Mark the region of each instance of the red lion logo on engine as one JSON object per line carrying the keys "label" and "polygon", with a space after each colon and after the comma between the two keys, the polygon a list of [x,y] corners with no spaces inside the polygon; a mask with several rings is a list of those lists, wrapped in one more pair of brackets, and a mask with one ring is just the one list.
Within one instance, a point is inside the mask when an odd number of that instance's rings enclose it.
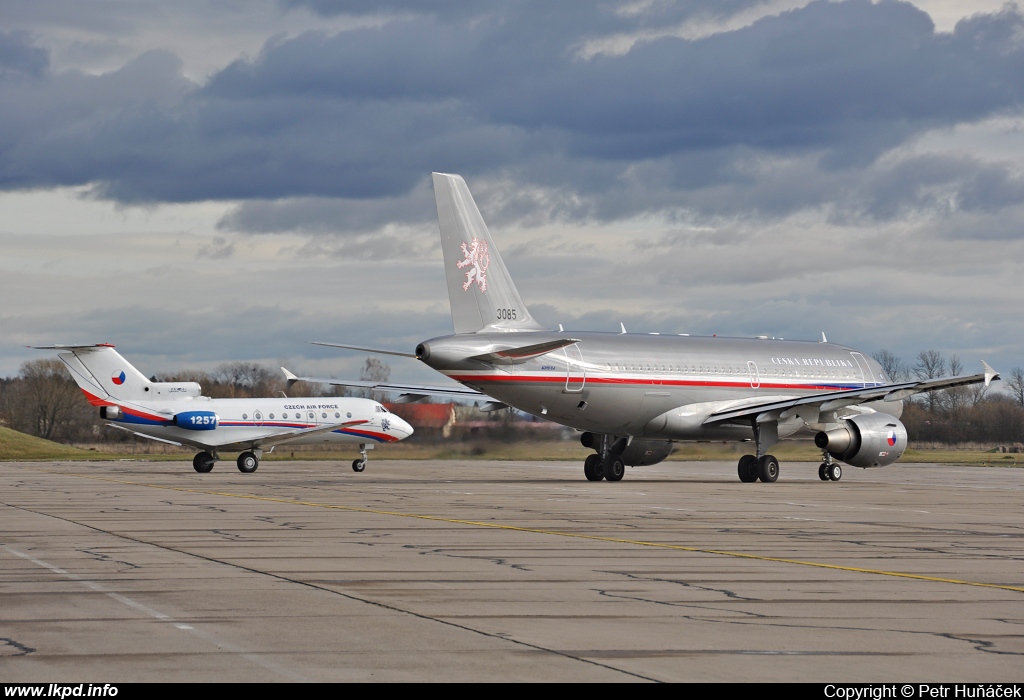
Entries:
{"label": "red lion logo on engine", "polygon": [[465,259],[456,263],[459,269],[470,268],[466,273],[466,280],[462,287],[466,292],[475,281],[481,292],[487,292],[487,284],[486,271],[490,262],[487,242],[474,237],[470,244],[463,242],[460,246]]}

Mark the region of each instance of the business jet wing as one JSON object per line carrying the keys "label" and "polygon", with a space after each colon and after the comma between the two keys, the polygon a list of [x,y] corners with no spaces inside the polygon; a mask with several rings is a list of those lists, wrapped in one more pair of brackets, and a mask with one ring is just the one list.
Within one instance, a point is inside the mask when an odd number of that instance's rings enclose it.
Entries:
{"label": "business jet wing", "polygon": [[287,379],[288,388],[300,381],[358,388],[364,388],[386,392],[400,393],[397,403],[411,403],[432,396],[440,396],[450,398],[481,399],[491,399],[486,394],[464,386],[452,386],[424,385],[386,382],[309,377],[298,377],[288,370],[281,367]]}
{"label": "business jet wing", "polygon": [[[200,441],[186,437],[178,436],[173,440],[151,436],[114,423],[107,423],[110,427],[126,431],[140,437],[179,446],[184,445],[203,450],[214,448],[231,449],[245,449],[270,447],[290,442],[313,435],[332,432],[340,429],[364,424],[369,422],[366,418],[310,428],[299,428],[283,432],[269,432],[242,440],[232,439],[215,439]],[[217,431],[212,431],[215,436]]]}
{"label": "business jet wing", "polygon": [[743,422],[754,420],[761,422],[783,419],[796,415],[803,417],[810,411],[825,412],[837,410],[849,406],[876,400],[898,401],[917,394],[981,383],[987,386],[993,381],[1000,378],[999,374],[983,361],[984,372],[979,374],[886,385],[845,391],[829,392],[796,398],[772,399],[735,406],[712,413],[704,421],[705,425],[726,422]]}

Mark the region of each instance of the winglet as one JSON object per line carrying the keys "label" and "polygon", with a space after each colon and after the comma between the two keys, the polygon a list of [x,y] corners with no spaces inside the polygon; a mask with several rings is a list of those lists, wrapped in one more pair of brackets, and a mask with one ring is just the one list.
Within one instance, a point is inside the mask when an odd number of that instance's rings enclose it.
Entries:
{"label": "winglet", "polygon": [[1000,379],[1000,375],[983,360],[981,362],[984,368],[985,384],[986,388],[990,384],[992,380],[996,380]]}

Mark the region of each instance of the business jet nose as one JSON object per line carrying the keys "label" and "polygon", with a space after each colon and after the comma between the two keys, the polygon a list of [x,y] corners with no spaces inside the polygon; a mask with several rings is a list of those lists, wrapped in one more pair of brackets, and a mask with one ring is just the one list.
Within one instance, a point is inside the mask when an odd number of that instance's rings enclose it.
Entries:
{"label": "business jet nose", "polygon": [[389,420],[390,424],[388,433],[397,440],[401,440],[410,436],[414,431],[411,425],[401,418],[392,414]]}

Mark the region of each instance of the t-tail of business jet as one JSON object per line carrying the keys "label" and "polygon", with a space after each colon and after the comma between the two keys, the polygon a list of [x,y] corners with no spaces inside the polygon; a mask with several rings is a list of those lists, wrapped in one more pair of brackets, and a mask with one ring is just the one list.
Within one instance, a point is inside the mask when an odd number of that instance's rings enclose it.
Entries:
{"label": "t-tail of business jet", "polygon": [[[982,374],[893,384],[875,360],[852,348],[822,341],[787,341],[764,338],[732,338],[634,334],[554,331],[540,326],[528,312],[462,176],[434,172],[433,181],[454,333],[420,343],[413,353],[379,351],[416,358],[462,386],[423,386],[336,380],[304,379],[401,392],[401,400],[416,400],[432,394],[488,399],[487,408],[509,406],[580,430],[582,445],[595,451],[583,463],[587,480],[621,481],[625,466],[651,465],[667,458],[675,440],[732,440],[753,442],[756,453],[741,457],[736,468],[741,482],[776,482],[780,463],[768,451],[781,438],[807,432],[823,452],[818,476],[824,481],[839,481],[842,463],[864,468],[892,465],[907,448],[907,431],[899,419],[905,398],[920,393],[991,381],[999,377],[986,363]],[[371,349],[330,343],[319,344],[366,351]]]}
{"label": "t-tail of business jet", "polygon": [[412,434],[412,428],[402,419],[389,412],[380,403],[368,399],[339,397],[292,398],[214,399],[202,396],[200,384],[193,382],[155,382],[147,378],[127,361],[110,344],[45,346],[38,349],[60,350],[58,356],[64,363],[90,403],[99,408],[100,416],[111,426],[145,438],[176,445],[187,445],[200,450],[193,460],[195,471],[202,473],[210,472],[222,451],[240,451],[236,466],[244,473],[254,473],[264,452],[283,444],[357,444],[361,455],[351,465],[356,472],[364,471],[367,461],[367,451],[377,443],[395,442]]}

